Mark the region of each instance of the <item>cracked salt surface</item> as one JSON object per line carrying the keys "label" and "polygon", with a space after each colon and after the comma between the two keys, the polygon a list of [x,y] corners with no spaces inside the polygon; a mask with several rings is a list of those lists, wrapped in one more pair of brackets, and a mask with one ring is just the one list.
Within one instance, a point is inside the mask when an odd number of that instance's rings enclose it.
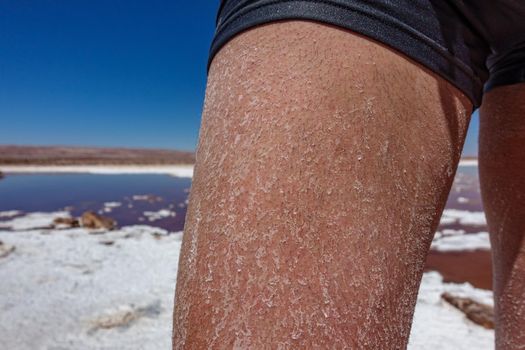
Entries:
{"label": "cracked salt surface", "polygon": [[[171,315],[182,232],[170,234],[165,230],[149,226],[129,226],[100,235],[90,235],[82,228],[60,230],[48,229],[32,229],[63,215],[63,212],[50,213],[33,213],[10,221],[9,225],[26,228],[18,231],[0,231],[0,240],[17,248],[9,257],[0,259],[0,335],[2,349],[34,349],[39,348],[76,349],[169,349],[171,342]],[[443,283],[441,276],[435,272],[424,273],[419,295],[408,349],[493,349],[494,333],[470,322],[460,311],[441,301],[440,294],[445,291],[491,304],[492,292],[477,289],[468,284],[455,284]],[[103,239],[116,241],[113,245],[107,246],[98,243]]]}

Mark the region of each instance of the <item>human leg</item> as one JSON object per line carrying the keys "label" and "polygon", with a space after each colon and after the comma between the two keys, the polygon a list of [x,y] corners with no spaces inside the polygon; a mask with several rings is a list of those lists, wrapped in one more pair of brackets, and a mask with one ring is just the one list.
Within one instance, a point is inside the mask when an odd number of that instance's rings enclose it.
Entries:
{"label": "human leg", "polygon": [[498,87],[485,94],[480,113],[479,160],[480,181],[485,212],[487,217],[491,239],[493,259],[495,303],[496,313],[496,341],[498,349],[519,349],[525,347],[525,182],[525,102],[525,84],[518,84]]}
{"label": "human leg", "polygon": [[239,35],[222,48],[211,66],[178,274],[174,320],[173,348],[229,348],[233,346],[259,348],[315,347],[392,349],[406,347],[418,288],[427,252],[447,197],[460,155],[472,107],[465,96],[443,79],[385,47],[348,31],[311,22],[291,21],[261,26]]}

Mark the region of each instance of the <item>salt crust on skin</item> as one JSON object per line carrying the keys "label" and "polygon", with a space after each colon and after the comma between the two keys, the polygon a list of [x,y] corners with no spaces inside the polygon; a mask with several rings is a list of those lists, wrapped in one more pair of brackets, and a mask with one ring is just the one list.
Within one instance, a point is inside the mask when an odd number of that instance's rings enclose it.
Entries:
{"label": "salt crust on skin", "polygon": [[[91,349],[109,348],[130,349],[168,349],[170,345],[173,299],[182,232],[169,234],[166,230],[144,225],[135,225],[98,235],[89,235],[87,229],[27,229],[19,231],[0,231],[0,240],[16,246],[16,251],[8,257],[0,261],[0,335],[3,347],[11,349],[60,348]],[[436,272],[424,273],[419,295],[408,349],[493,349],[494,333],[470,322],[461,312],[441,300],[440,293],[447,291],[459,296],[467,296],[484,303],[492,304],[492,293],[475,288],[468,284],[455,284],[443,283],[441,276]],[[138,318],[128,326],[93,331],[93,322],[120,309],[139,310],[160,304],[160,310],[158,314]],[[28,227],[37,222],[35,214],[52,221],[54,217],[63,216],[64,212],[51,213],[32,213],[21,218],[17,227]],[[114,240],[114,244],[109,246],[100,244],[104,240]],[[450,236],[463,239],[468,235]]]}
{"label": "salt crust on skin", "polygon": [[2,171],[7,174],[12,173],[80,173],[103,174],[165,174],[177,177],[193,177],[193,165],[154,166],[72,166],[46,166],[30,165],[28,166],[2,166]]}

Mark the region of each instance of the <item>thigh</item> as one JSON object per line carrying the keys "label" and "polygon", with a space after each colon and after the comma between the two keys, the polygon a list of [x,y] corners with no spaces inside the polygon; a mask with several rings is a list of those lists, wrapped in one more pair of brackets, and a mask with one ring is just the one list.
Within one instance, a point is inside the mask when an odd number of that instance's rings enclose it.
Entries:
{"label": "thigh", "polygon": [[257,27],[234,38],[219,51],[210,69],[178,276],[174,321],[174,348],[189,345],[196,348],[217,347],[323,347],[402,348],[406,343],[425,257],[447,196],[460,155],[471,110],[471,103],[462,93],[440,77],[384,46],[346,30],[307,21],[287,21]]}
{"label": "thigh", "polygon": [[480,182],[484,208],[490,233],[494,272],[494,287],[496,318],[496,342],[497,348],[505,349],[518,348],[518,344],[525,344],[525,335],[523,331],[525,324],[525,303],[523,297],[525,289],[525,203],[524,199],[525,189],[525,124],[525,83],[495,87],[484,96],[480,114],[479,159]]}

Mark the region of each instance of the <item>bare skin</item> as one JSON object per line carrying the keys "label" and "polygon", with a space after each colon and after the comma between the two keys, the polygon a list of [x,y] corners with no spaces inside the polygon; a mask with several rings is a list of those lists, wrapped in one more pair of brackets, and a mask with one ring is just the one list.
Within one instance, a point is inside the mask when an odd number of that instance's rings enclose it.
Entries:
{"label": "bare skin", "polygon": [[517,349],[525,349],[525,181],[525,102],[525,83],[495,88],[484,96],[480,116],[479,155],[479,166],[481,190],[491,238],[493,261],[496,316],[496,344],[498,350]]}
{"label": "bare skin", "polygon": [[286,21],[258,27],[235,37],[216,56],[210,70],[178,274],[174,318],[173,349],[236,348],[272,349],[317,348],[402,349],[406,347],[425,259],[455,174],[471,112],[471,104],[463,94],[439,77],[388,48],[345,30],[307,21]]}

